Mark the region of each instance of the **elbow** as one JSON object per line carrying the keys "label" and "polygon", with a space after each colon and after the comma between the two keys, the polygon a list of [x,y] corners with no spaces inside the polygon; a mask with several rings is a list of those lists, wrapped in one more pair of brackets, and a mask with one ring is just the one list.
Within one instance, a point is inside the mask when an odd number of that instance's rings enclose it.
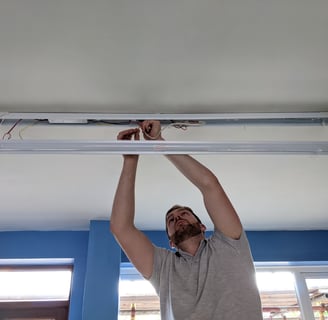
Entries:
{"label": "elbow", "polygon": [[113,223],[112,222],[111,220],[109,224],[109,229],[112,234],[115,234],[116,230],[115,232],[115,227]]}
{"label": "elbow", "polygon": [[115,221],[110,220],[110,224],[109,228],[111,233],[116,237],[120,235],[123,231],[123,227],[114,222]]}
{"label": "elbow", "polygon": [[109,230],[114,237],[115,238],[117,238],[118,231],[115,225],[110,221],[109,228]]}
{"label": "elbow", "polygon": [[129,230],[134,227],[134,225],[129,223],[121,223],[117,222],[113,219],[111,219],[109,228],[114,237],[118,239],[119,238],[127,234],[127,232],[131,232]]}
{"label": "elbow", "polygon": [[120,243],[124,237],[124,234],[126,234],[126,232],[124,232],[124,228],[119,226],[114,223],[113,224],[110,220],[110,228],[109,228],[111,233],[117,242]]}
{"label": "elbow", "polygon": [[221,189],[221,186],[216,176],[212,175],[211,175],[203,178],[201,189],[204,191],[212,190],[217,188],[220,187]]}
{"label": "elbow", "polygon": [[121,221],[117,221],[113,215],[110,219],[109,228],[111,233],[115,236],[120,233],[123,228],[121,225],[123,224],[119,222]]}

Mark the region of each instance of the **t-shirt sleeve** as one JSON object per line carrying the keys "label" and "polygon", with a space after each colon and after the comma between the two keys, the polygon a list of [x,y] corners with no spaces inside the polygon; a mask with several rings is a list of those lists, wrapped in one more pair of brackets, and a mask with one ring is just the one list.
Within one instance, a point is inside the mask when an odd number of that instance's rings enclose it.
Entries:
{"label": "t-shirt sleeve", "polygon": [[225,235],[220,231],[215,229],[212,235],[211,240],[212,241],[218,245],[226,245],[231,247],[238,251],[238,252],[246,250],[248,251],[249,250],[249,246],[246,234],[243,228],[241,235],[239,239],[235,239],[228,237]]}
{"label": "t-shirt sleeve", "polygon": [[159,291],[161,277],[161,273],[164,264],[168,258],[169,255],[173,253],[169,251],[169,250],[155,246],[154,247],[154,256],[153,269],[151,277],[148,279],[155,289],[157,293],[158,294],[159,294],[158,289]]}

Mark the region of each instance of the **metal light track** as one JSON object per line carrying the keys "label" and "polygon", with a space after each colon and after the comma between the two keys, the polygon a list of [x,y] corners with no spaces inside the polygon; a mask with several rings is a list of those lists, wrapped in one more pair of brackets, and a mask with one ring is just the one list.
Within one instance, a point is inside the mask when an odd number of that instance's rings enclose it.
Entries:
{"label": "metal light track", "polygon": [[140,120],[153,119],[165,121],[181,121],[194,120],[214,122],[217,121],[267,121],[289,121],[316,122],[321,121],[325,124],[328,119],[328,112],[322,112],[282,113],[284,112],[276,113],[209,113],[187,114],[165,114],[161,113],[147,114],[118,114],[113,113],[109,114],[103,113],[8,113],[4,112],[0,115],[0,119],[7,120],[16,120],[20,119],[27,120],[31,120],[36,119],[41,120],[69,122],[70,121],[94,120],[99,121],[104,120],[111,121],[136,121]]}

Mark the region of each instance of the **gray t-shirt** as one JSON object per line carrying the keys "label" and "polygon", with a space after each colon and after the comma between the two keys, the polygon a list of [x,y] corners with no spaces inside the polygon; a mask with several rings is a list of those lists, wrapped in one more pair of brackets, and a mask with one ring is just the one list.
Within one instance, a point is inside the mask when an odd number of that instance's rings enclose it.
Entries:
{"label": "gray t-shirt", "polygon": [[150,280],[160,298],[161,320],[257,320],[263,319],[259,294],[256,284],[254,267],[247,239],[244,231],[239,240],[234,240],[223,235],[220,231],[215,231],[209,239],[203,240],[194,257],[183,251],[176,253],[166,249],[155,247],[154,266]]}

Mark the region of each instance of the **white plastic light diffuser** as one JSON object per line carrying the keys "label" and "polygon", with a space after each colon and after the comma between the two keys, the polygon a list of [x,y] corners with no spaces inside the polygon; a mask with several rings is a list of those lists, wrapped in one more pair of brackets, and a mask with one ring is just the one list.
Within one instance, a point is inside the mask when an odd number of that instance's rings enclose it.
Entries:
{"label": "white plastic light diffuser", "polygon": [[259,142],[249,141],[235,142],[237,141],[225,142],[189,141],[105,141],[57,140],[6,140],[0,142],[0,153],[3,154],[215,154],[219,153],[236,154],[303,154],[328,155],[328,142],[324,141],[263,141]]}

